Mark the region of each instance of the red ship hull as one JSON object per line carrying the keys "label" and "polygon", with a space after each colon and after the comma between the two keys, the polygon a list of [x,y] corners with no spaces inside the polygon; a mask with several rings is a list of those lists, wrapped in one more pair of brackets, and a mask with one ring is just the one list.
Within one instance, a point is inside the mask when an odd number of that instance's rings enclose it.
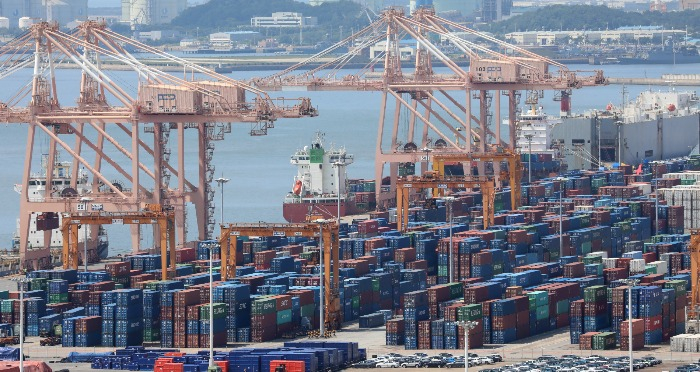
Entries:
{"label": "red ship hull", "polygon": [[[283,216],[286,221],[290,223],[301,223],[306,222],[307,215],[316,216],[321,216],[328,219],[337,218],[338,206],[337,202],[323,202],[319,203],[283,203]],[[341,216],[356,214],[359,212],[354,202],[346,202],[344,201],[340,203],[340,212]]]}

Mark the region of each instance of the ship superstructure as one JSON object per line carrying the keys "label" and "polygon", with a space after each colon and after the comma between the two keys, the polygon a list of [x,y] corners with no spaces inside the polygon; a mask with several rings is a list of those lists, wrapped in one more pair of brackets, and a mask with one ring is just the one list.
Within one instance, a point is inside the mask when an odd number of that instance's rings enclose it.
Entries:
{"label": "ship superstructure", "polygon": [[[71,184],[72,163],[58,160],[58,154],[53,167],[53,175],[51,179],[51,185],[47,185],[47,166],[48,156],[42,156],[42,172],[32,174],[29,180],[27,194],[30,202],[41,202],[45,200],[46,190],[50,187],[49,196],[54,197],[72,198],[78,203],[84,198],[89,197],[93,186],[89,181],[87,173],[82,170],[78,170],[75,187]],[[50,212],[46,213],[32,213],[30,219],[30,227],[26,245],[30,249],[51,248],[52,264],[56,264],[60,262],[63,239],[60,229],[62,221],[62,213]],[[88,255],[90,261],[95,261],[97,257],[105,259],[108,255],[108,243],[107,236],[101,226],[96,234],[92,234],[91,227],[83,225],[79,228],[78,239],[79,244],[82,248],[87,236],[88,242]],[[16,231],[12,242],[13,250],[19,250],[19,235],[20,223],[18,217]],[[22,196],[22,184],[14,184],[14,190]],[[48,238],[49,242],[44,241]]]}
{"label": "ship superstructure", "polygon": [[353,154],[348,154],[345,148],[336,148],[332,145],[325,149],[323,142],[325,136],[321,133],[317,133],[311,144],[295,152],[289,162],[297,167],[297,173],[294,179],[292,190],[285,197],[283,207],[283,217],[290,222],[303,222],[310,216],[329,218],[336,218],[339,207],[341,216],[359,212],[355,192],[348,192],[348,182],[346,172],[346,167],[354,162]]}

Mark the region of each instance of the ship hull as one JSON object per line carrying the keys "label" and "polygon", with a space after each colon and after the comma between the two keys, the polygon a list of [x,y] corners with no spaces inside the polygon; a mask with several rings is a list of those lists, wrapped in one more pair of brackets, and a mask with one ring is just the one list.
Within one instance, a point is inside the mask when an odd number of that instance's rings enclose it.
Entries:
{"label": "ship hull", "polygon": [[[288,203],[283,203],[283,216],[286,221],[292,223],[301,223],[306,222],[307,216],[320,216],[325,219],[337,218],[338,206],[337,202],[310,202]],[[343,202],[340,203],[340,211],[341,217],[343,216],[356,214],[362,212],[354,202]]]}

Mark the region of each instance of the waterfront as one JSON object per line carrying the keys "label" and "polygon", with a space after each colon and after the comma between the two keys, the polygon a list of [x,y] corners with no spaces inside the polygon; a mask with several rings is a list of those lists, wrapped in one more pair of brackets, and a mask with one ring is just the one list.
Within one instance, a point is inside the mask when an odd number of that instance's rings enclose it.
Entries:
{"label": "waterfront", "polygon": [[[319,110],[320,117],[298,120],[279,120],[265,137],[249,137],[250,124],[236,124],[226,140],[216,143],[214,161],[216,177],[223,176],[233,180],[225,186],[225,214],[227,222],[282,222],[282,201],[285,193],[291,189],[295,168],[289,164],[289,159],[296,149],[308,144],[316,131],[325,132],[327,143],[345,146],[355,157],[355,163],[347,169],[350,178],[372,178],[374,173],[374,156],[379,116],[380,92],[301,92],[287,91],[270,93],[271,97],[293,97],[308,96]],[[8,247],[16,225],[19,197],[12,186],[20,180],[26,140],[26,126],[6,125],[2,127],[3,136],[8,139],[0,151],[7,166],[0,168],[0,203],[6,206],[7,212],[0,215],[0,247]],[[621,104],[621,86],[611,86],[574,90],[572,98],[573,112],[578,113],[594,109],[603,110],[608,103]],[[650,78],[669,73],[680,74],[691,74],[698,70],[698,64],[671,66],[661,65],[628,66],[612,65],[599,67],[610,77]],[[79,70],[59,70],[57,77],[61,102],[70,107],[77,96]],[[5,88],[0,95],[0,101],[5,102],[26,82],[31,70],[24,70],[3,80]],[[128,228],[108,227],[112,254],[128,252]],[[108,75],[131,92],[136,92],[137,82],[134,74],[121,71],[108,71]],[[552,100],[553,92],[546,92],[540,104],[548,114],[558,114],[560,104]],[[272,71],[246,71],[227,74],[234,78],[244,80],[257,76],[268,76]],[[187,142],[187,167],[196,165],[196,144]],[[627,100],[632,99],[649,86],[628,86]],[[592,70],[594,66],[584,65],[571,65],[570,70]],[[220,195],[217,187],[215,217],[220,215]],[[142,246],[147,247],[153,244],[148,234],[143,234]],[[48,152],[48,141],[39,135],[36,142],[44,144],[44,151]],[[190,221],[188,238],[193,239],[196,226]],[[108,152],[120,160],[116,150],[110,148]],[[407,123],[402,122],[399,131],[407,131]],[[693,90],[699,87],[679,87],[678,90]],[[436,73],[445,73],[446,69],[436,69]],[[36,170],[40,161],[35,156]],[[344,70],[339,74],[347,74],[352,70]],[[120,179],[115,173],[110,179]],[[64,152],[62,160],[69,160]]]}

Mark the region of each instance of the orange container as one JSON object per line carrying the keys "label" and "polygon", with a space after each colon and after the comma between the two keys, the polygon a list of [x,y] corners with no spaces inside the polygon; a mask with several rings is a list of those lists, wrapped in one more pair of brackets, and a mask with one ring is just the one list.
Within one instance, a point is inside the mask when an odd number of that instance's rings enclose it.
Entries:
{"label": "orange container", "polygon": [[228,372],[228,367],[229,365],[227,361],[215,361],[214,363],[220,367],[221,372]]}
{"label": "orange container", "polygon": [[167,352],[163,355],[166,357],[181,357],[185,355],[185,353],[181,352]]}
{"label": "orange container", "polygon": [[276,368],[280,366],[284,366],[286,371],[287,372],[305,372],[305,365],[304,361],[280,360],[274,360],[270,362],[270,372],[275,372]]}
{"label": "orange container", "polygon": [[180,363],[165,363],[162,368],[163,368],[162,371],[165,372],[183,372],[184,368],[184,364]]}

